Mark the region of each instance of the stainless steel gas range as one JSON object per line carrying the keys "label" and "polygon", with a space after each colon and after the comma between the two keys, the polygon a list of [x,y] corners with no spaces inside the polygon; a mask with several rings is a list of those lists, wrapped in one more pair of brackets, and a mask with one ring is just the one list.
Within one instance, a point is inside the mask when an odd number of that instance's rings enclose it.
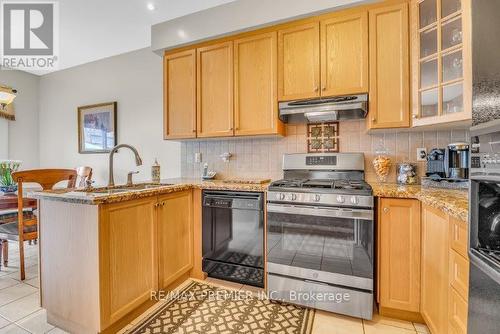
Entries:
{"label": "stainless steel gas range", "polygon": [[338,154],[295,154],[285,155],[283,159],[284,179],[272,183],[268,190],[267,213],[267,268],[268,290],[270,298],[366,319],[372,319],[374,280],[374,218],[372,189],[364,180],[364,157],[362,153],[340,153]]}

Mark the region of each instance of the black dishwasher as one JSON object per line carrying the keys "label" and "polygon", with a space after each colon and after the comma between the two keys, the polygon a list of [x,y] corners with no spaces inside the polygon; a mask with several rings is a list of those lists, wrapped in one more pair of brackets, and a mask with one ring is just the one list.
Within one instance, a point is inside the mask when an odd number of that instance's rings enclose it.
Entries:
{"label": "black dishwasher", "polygon": [[264,250],[264,227],[263,194],[255,192],[203,191],[203,217],[202,230],[203,242],[202,246],[203,256],[203,271],[211,277],[227,280],[259,287],[264,287],[264,263],[263,258]]}

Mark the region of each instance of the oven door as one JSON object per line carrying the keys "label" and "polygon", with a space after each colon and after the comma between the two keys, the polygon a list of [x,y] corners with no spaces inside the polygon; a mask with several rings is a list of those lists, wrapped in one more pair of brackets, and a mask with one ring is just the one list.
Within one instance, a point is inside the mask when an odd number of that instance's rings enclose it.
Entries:
{"label": "oven door", "polygon": [[359,209],[315,207],[302,205],[288,205],[268,203],[267,208],[267,254],[268,272],[273,274],[359,289],[373,291],[373,248],[374,236],[373,211],[368,209]]}
{"label": "oven door", "polygon": [[470,197],[471,201],[470,214],[470,249],[476,251],[495,262],[500,263],[500,178],[497,179],[491,176],[484,176],[482,177],[476,177],[471,180],[471,189]]}

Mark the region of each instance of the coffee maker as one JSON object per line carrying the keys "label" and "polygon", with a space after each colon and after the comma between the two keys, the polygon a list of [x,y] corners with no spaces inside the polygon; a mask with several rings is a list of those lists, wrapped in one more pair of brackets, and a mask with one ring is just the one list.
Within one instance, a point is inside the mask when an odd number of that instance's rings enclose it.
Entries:
{"label": "coffee maker", "polygon": [[455,143],[449,144],[445,152],[444,163],[444,167],[446,178],[450,179],[459,180],[465,180],[469,178],[469,144],[464,142]]}

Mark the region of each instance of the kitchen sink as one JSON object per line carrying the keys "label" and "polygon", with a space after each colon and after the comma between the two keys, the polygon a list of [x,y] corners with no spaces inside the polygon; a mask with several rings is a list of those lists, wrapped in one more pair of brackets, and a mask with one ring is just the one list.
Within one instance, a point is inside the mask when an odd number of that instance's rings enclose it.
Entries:
{"label": "kitchen sink", "polygon": [[125,185],[121,186],[116,186],[112,188],[96,188],[89,190],[83,190],[86,192],[92,194],[114,194],[127,192],[132,191],[138,191],[158,188],[161,187],[170,186],[174,184],[168,184],[146,183],[142,183],[140,184],[136,184],[129,186]]}

